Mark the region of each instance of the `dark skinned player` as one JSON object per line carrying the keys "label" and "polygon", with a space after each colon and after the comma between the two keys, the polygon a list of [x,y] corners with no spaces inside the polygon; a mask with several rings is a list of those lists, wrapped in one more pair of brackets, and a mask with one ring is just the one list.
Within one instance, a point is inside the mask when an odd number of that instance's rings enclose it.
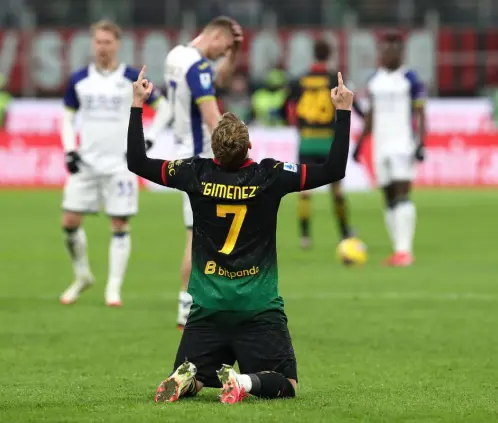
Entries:
{"label": "dark skinned player", "polygon": [[371,106],[365,118],[365,125],[353,155],[355,160],[359,161],[361,150],[367,136],[372,132],[373,138],[373,158],[377,182],[384,194],[385,204],[385,221],[393,246],[393,253],[384,264],[397,267],[410,266],[413,262],[413,242],[416,220],[416,209],[410,197],[412,182],[415,176],[415,163],[424,159],[425,121],[424,107],[425,99],[425,90],[416,73],[403,66],[404,45],[400,34],[390,33],[384,36],[380,46],[380,58],[381,66],[369,81],[367,85]]}

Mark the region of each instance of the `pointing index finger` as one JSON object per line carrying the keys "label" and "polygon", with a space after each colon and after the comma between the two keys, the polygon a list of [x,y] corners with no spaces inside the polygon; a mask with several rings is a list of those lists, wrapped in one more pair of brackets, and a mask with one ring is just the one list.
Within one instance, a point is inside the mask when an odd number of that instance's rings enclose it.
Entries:
{"label": "pointing index finger", "polygon": [[143,65],[143,66],[138,76],[137,82],[138,81],[142,81],[144,78],[146,67],[146,65]]}
{"label": "pointing index finger", "polygon": [[339,88],[343,88],[344,85],[342,76],[341,72],[338,72],[338,86]]}

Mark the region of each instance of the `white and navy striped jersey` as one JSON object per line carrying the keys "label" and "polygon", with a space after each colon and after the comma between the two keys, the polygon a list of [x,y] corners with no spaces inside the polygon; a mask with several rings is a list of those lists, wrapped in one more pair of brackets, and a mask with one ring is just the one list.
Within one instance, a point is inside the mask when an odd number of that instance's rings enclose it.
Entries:
{"label": "white and navy striped jersey", "polygon": [[[65,107],[78,112],[80,142],[78,151],[84,163],[90,167],[95,173],[109,174],[122,171],[127,168],[125,155],[127,143],[127,134],[130,112],[133,96],[133,90],[132,83],[137,80],[139,71],[122,63],[116,70],[108,72],[97,69],[94,63],[73,73],[70,80],[64,96],[64,103]],[[148,100],[147,104],[152,104],[160,98],[155,90]]]}
{"label": "white and navy striped jersey", "polygon": [[180,45],[170,51],[165,60],[165,81],[168,92],[168,96],[173,112],[173,129],[176,146],[176,158],[188,158],[193,156],[212,157],[211,141],[207,126],[203,123],[199,105],[202,101],[215,99],[214,74],[210,64],[195,47]]}
{"label": "white and navy striped jersey", "polygon": [[414,151],[415,145],[413,113],[414,108],[420,106],[425,100],[425,89],[415,72],[402,67],[392,72],[383,68],[378,69],[369,81],[367,86],[373,112],[373,150],[375,155],[395,154],[399,153],[408,154]]}

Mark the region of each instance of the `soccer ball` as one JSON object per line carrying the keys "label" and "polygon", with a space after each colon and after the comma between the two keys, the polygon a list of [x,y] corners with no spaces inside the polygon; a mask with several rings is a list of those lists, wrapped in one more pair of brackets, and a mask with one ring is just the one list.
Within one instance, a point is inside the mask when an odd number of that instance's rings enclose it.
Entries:
{"label": "soccer ball", "polygon": [[337,248],[337,257],[344,265],[349,266],[353,266],[360,265],[364,264],[367,260],[367,248],[365,244],[359,239],[353,237],[342,240],[339,244]]}

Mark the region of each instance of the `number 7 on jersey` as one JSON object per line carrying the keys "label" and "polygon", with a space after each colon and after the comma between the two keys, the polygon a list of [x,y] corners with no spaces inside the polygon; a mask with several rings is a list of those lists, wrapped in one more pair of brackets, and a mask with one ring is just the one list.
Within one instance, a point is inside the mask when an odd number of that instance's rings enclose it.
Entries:
{"label": "number 7 on jersey", "polygon": [[223,248],[219,252],[227,255],[231,254],[234,248],[241,230],[247,211],[247,205],[217,205],[217,216],[222,218],[226,218],[228,214],[233,214],[234,216],[233,220],[231,225],[225,242]]}

